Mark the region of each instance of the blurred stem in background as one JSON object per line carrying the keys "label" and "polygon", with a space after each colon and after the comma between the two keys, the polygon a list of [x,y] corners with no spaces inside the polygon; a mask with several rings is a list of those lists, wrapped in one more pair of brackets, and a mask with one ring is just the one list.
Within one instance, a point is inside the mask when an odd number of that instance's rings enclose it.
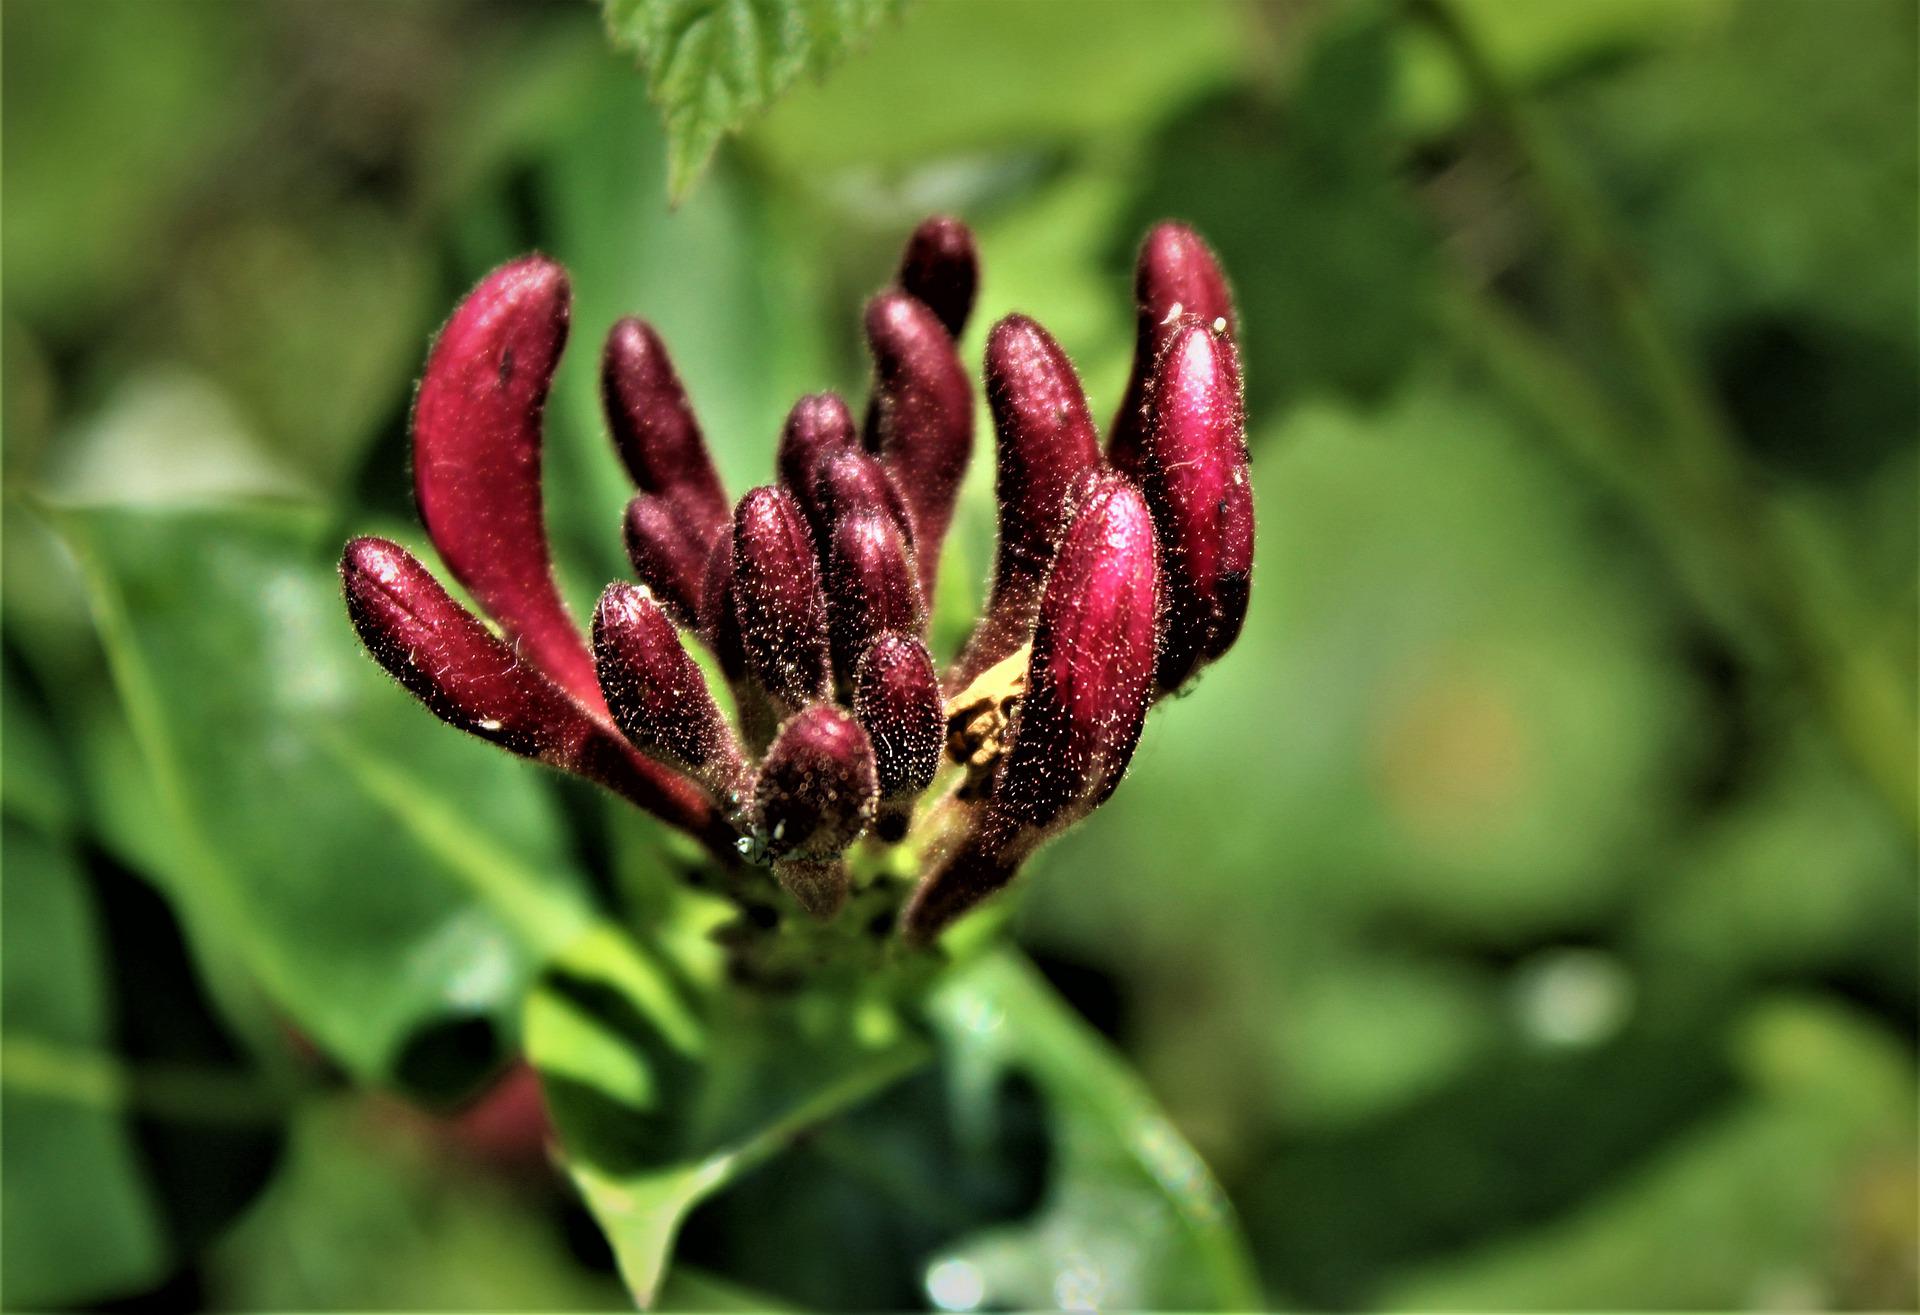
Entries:
{"label": "blurred stem in background", "polygon": [[[1518,155],[1540,205],[1610,320],[1654,408],[1660,441],[1649,441],[1572,356],[1506,306],[1488,288],[1460,281],[1445,295],[1444,318],[1491,372],[1626,498],[1712,617],[1748,655],[1781,670],[1806,692],[1853,769],[1914,841],[1920,841],[1920,801],[1915,778],[1916,712],[1896,666],[1858,619],[1811,580],[1801,549],[1785,540],[1779,512],[1758,489],[1727,419],[1692,359],[1664,321],[1598,196],[1551,126],[1504,78],[1475,34],[1448,0],[1406,0],[1407,13],[1436,36],[1486,116]],[[1730,591],[1742,613],[1730,618],[1713,605],[1717,587]]]}

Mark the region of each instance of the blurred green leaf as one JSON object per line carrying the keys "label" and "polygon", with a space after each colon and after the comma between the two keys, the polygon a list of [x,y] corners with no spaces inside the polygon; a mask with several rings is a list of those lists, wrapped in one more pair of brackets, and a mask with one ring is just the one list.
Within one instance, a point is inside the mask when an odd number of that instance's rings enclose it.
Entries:
{"label": "blurred green leaf", "polygon": [[673,988],[648,961],[615,936],[591,936],[561,958],[527,1003],[528,1055],[540,1072],[569,1173],[612,1245],[623,1277],[638,1303],[650,1307],[658,1294],[681,1222],[692,1207],[829,1117],[862,1102],[924,1062],[927,1050],[880,1001],[860,1005],[826,993],[785,1000],[733,997],[720,1016],[700,1023],[673,1002]]}
{"label": "blurred green leaf", "polygon": [[820,77],[862,45],[881,23],[900,14],[905,0],[602,0],[612,40],[638,55],[668,132],[668,197],[676,203],[688,195],[723,137],[739,130],[803,75]]}
{"label": "blurred green leaf", "polygon": [[1002,952],[963,965],[937,987],[928,1007],[949,1057],[956,1117],[963,1140],[984,1141],[999,1086],[1017,1073],[1036,1084],[1050,1111],[1056,1147],[1047,1196],[1037,1216],[966,1238],[934,1260],[928,1271],[929,1294],[941,1308],[1184,1309],[1254,1310],[1262,1304],[1252,1260],[1226,1197],[1211,1174],[1125,1063],[1019,958]]}
{"label": "blurred green leaf", "polygon": [[65,836],[73,832],[81,811],[70,762],[63,746],[58,743],[42,709],[31,699],[21,682],[23,674],[9,662],[0,685],[0,727],[5,732],[0,744],[0,808],[8,815],[29,823],[42,834]]}
{"label": "blurred green leaf", "polygon": [[[920,193],[938,189],[958,171],[1013,164],[1066,146],[1092,156],[1101,147],[1127,149],[1172,107],[1242,73],[1258,47],[1257,10],[1220,0],[1114,4],[1106,0],[972,0],[921,5],[905,21],[880,32],[866,54],[823,85],[797,87],[744,140],[804,194],[826,190],[855,215],[926,204]],[[986,287],[992,287],[992,252],[987,253]]]}
{"label": "blurred green leaf", "polygon": [[1419,1310],[1551,1308],[1776,1309],[1911,1309],[1917,1297],[1911,1258],[1915,1222],[1913,1112],[1916,1095],[1909,1054],[1897,1040],[1843,1007],[1815,999],[1782,999],[1758,1005],[1733,1033],[1732,1046],[1749,1091],[1725,1116],[1695,1131],[1582,1208],[1526,1229],[1484,1250],[1441,1264],[1384,1297],[1384,1308]]}
{"label": "blurred green leaf", "polygon": [[[69,332],[162,267],[170,248],[160,234],[177,206],[195,189],[199,174],[246,118],[236,108],[258,105],[261,62],[246,55],[261,12],[256,9],[154,3],[150,0],[102,0],[78,19],[70,5],[24,3],[10,12],[4,53],[5,191],[11,199],[4,240],[8,311]],[[74,94],[74,76],[87,69],[88,93]]]}
{"label": "blurred green leaf", "polygon": [[81,868],[67,847],[10,818],[3,826],[6,868],[0,961],[6,1055],[0,1069],[6,1115],[0,1127],[0,1239],[6,1262],[0,1302],[14,1310],[93,1302],[137,1289],[163,1275],[169,1262],[164,1232],[115,1088],[95,1080],[93,1068],[36,1073],[25,1045],[97,1055],[109,1052],[112,1037],[99,940]]}
{"label": "blurred green leaf", "polygon": [[229,1310],[613,1310],[621,1305],[617,1284],[582,1271],[548,1212],[553,1188],[538,1179],[515,1183],[454,1152],[406,1112],[376,1098],[354,1097],[316,1101],[296,1120],[284,1170],[260,1203],[213,1249],[204,1277],[211,1308]]}
{"label": "blurred green leaf", "polygon": [[440,1053],[408,1050],[431,1027],[465,1026],[438,1039],[457,1044],[447,1087],[473,1082],[515,1031],[519,993],[538,954],[573,938],[586,915],[547,795],[533,770],[435,723],[364,658],[340,607],[324,520],[292,508],[256,507],[160,513],[77,507],[51,513],[84,565],[98,624],[134,734],[171,822],[178,855],[163,873],[197,941],[232,947],[293,1023],[362,1078],[441,1084],[408,1066]]}

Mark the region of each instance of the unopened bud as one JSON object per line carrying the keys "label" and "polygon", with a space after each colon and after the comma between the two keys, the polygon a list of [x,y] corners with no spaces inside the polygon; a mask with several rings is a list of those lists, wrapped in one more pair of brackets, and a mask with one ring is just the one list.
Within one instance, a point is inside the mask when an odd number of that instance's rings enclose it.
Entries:
{"label": "unopened bud", "polygon": [[881,803],[874,829],[882,840],[897,841],[904,835],[914,800],[934,781],[944,746],[945,717],[935,664],[924,642],[911,634],[889,633],[880,635],[867,649],[854,668],[853,701],[855,716],[867,733],[874,752]]}
{"label": "unopened bud", "polygon": [[857,448],[829,453],[816,469],[808,497],[801,504],[825,556],[834,524],[848,516],[869,512],[884,514],[900,528],[903,542],[912,547],[912,517],[904,498],[884,465],[870,454]]}
{"label": "unopened bud", "polygon": [[858,442],[854,421],[843,399],[835,393],[827,392],[802,397],[791,409],[783,426],[776,459],[780,481],[806,508],[810,506],[814,481],[820,466],[831,454],[846,450],[857,450]]}
{"label": "unopened bud", "polygon": [[692,772],[725,800],[738,795],[745,785],[745,767],[740,750],[696,663],[686,651],[671,620],[644,589],[617,582],[606,589],[594,615],[593,644],[600,682],[616,724],[634,746],[652,757]]}
{"label": "unopened bud", "polygon": [[1220,656],[1238,638],[1248,605],[1254,540],[1254,517],[1237,358],[1230,338],[1207,325],[1190,321],[1172,338],[1156,370],[1148,407],[1150,425],[1140,457],[1139,478],[1155,520],[1163,562],[1167,615],[1157,680],[1163,691],[1176,689],[1204,664]]}
{"label": "unopened bud", "polygon": [[978,257],[972,233],[964,223],[950,216],[933,216],[922,222],[909,238],[899,270],[899,286],[930,307],[954,339],[961,337],[973,306],[979,279]]}
{"label": "unopened bud", "polygon": [[512,647],[451,597],[423,565],[397,543],[364,536],[348,542],[340,567],[348,613],[370,655],[441,720],[515,753],[598,782],[670,822],[711,840],[721,830],[711,805],[689,779],[635,753],[612,729],[518,656]]}
{"label": "unopened bud", "polygon": [[554,581],[541,494],[542,417],[551,382],[568,333],[570,298],[566,275],[559,265],[541,256],[530,256],[501,267],[484,279],[457,308],[434,344],[414,405],[413,430],[416,501],[429,534],[451,573],[516,641],[527,660],[590,708],[602,707],[587,644],[568,613]]}
{"label": "unopened bud", "polygon": [[1108,455],[1115,467],[1132,474],[1137,469],[1139,451],[1146,437],[1150,379],[1155,367],[1182,322],[1191,318],[1232,336],[1237,330],[1230,289],[1215,255],[1195,230],[1178,222],[1163,222],[1148,232],[1139,252],[1135,281],[1137,319],[1135,356],[1128,386],[1110,435]]}
{"label": "unopened bud", "polygon": [[741,500],[734,517],[732,595],[747,670],[781,711],[792,711],[829,696],[829,638],[826,605],[810,532],[792,496],[775,486],[754,489]]}
{"label": "unopened bud", "polygon": [[997,436],[998,543],[989,600],[952,676],[956,689],[1020,648],[1030,636],[1044,583],[1066,523],[1068,495],[1081,475],[1102,465],[1098,441],[1078,378],[1063,351],[1042,327],[1025,316],[1014,315],[1000,321],[989,336],[986,359],[986,389]]}
{"label": "unopened bud", "polygon": [[918,634],[922,626],[922,610],[911,557],[894,522],[883,513],[864,511],[842,517],[833,527],[828,547],[826,580],[833,669],[850,688],[857,660],[875,638],[887,630]]}
{"label": "unopened bud", "polygon": [[940,552],[972,446],[972,393],[952,338],[928,304],[902,291],[888,291],[872,299],[866,312],[866,331],[877,375],[865,433],[866,447],[879,455],[907,503],[923,596],[932,599]]}
{"label": "unopened bud", "polygon": [[658,495],[639,493],[629,502],[623,521],[623,536],[627,555],[637,575],[678,622],[691,628],[698,626],[700,601],[711,556],[711,547],[703,543],[702,535],[687,524],[678,507]]}
{"label": "unopened bud", "polygon": [[[752,817],[756,834],[784,882],[811,911],[829,916],[845,897],[843,879],[836,894],[821,865],[829,865],[864,832],[874,813],[878,791],[874,756],[866,733],[848,715],[831,705],[817,704],[785,722],[768,751],[753,789]],[[801,865],[783,873],[784,864]]]}
{"label": "unopened bud", "polygon": [[1084,478],[1043,596],[1028,668],[1025,695],[1013,715],[1010,746],[999,763],[990,794],[968,836],[922,880],[902,918],[903,935],[924,944],[962,913],[1007,883],[1037,845],[1104,802],[1120,781],[1138,740],[1153,691],[1158,615],[1158,577],[1152,517],[1139,491],[1119,474],[1105,473]]}
{"label": "unopened bud", "polygon": [[1089,480],[1062,542],[1041,603],[1027,675],[1027,689],[1010,726],[1011,743],[993,786],[992,805],[1034,828],[1074,820],[1105,800],[1117,785],[1134,751],[1151,697],[1158,633],[1159,582],[1153,521],[1141,493],[1122,477],[1111,472]]}
{"label": "unopened bud", "polygon": [[698,537],[702,556],[730,519],[724,490],[681,382],[660,337],[650,324],[629,316],[617,322],[609,334],[602,360],[602,396],[616,451],[640,491],[658,495],[677,508],[689,530]]}

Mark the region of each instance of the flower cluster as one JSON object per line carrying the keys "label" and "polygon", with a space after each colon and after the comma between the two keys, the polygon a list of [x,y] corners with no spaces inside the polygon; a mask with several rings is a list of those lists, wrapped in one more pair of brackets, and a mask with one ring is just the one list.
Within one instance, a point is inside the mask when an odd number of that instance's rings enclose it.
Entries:
{"label": "flower cluster", "polygon": [[[542,412],[571,318],[565,271],[537,254],[496,269],[459,306],[432,348],[412,418],[417,506],[444,564],[498,628],[474,616],[401,546],[370,536],[348,543],[341,566],[349,615],[376,661],[443,720],[512,751],[597,782],[700,840],[721,866],[764,865],[805,911],[830,920],[856,884],[845,857],[858,840],[896,844],[920,829],[926,867],[897,918],[901,935],[920,944],[1010,880],[1033,849],[1108,799],[1127,767],[1149,708],[1233,644],[1248,606],[1253,521],[1231,295],[1211,251],[1185,226],[1163,223],[1146,237],[1136,273],[1138,338],[1131,382],[1103,451],[1075,370],[1046,330],[1021,314],[1002,319],[988,335],[984,384],[997,440],[998,545],[986,606],[958,657],[943,673],[925,640],[941,549],[973,444],[973,393],[957,349],[979,282],[973,235],[959,221],[934,217],[912,234],[894,284],[868,303],[864,324],[875,376],[863,419],[831,392],[802,398],[789,413],[777,448],[777,480],[729,504],[682,385],[656,331],[631,317],[613,325],[602,356],[602,390],[613,441],[637,491],[623,517],[626,548],[639,582],[610,584],[583,635],[556,588],[541,494]],[[724,715],[686,641],[696,635],[731,689],[735,718]]]}

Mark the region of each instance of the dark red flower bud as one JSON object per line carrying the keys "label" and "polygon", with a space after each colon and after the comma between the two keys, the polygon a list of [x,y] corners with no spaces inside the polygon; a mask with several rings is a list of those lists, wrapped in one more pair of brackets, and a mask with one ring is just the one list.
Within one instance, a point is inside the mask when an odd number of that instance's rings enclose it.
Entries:
{"label": "dark red flower bud", "polygon": [[698,531],[689,526],[679,508],[661,496],[640,492],[629,503],[623,521],[623,534],[627,555],[637,575],[680,624],[696,629],[699,623],[699,607],[712,552]]}
{"label": "dark red flower bud", "polygon": [[450,596],[428,570],[400,546],[383,539],[364,537],[348,542],[340,567],[350,617],[374,660],[442,720],[515,753],[593,780],[726,852],[732,836],[694,783],[633,751],[610,726],[577,703]]}
{"label": "dark red flower bud", "polygon": [[1089,480],[1062,541],[1041,602],[1028,671],[1027,691],[1009,727],[1011,745],[996,777],[990,806],[1039,829],[1074,819],[1104,802],[1118,783],[1133,753],[1151,697],[1158,637],[1159,579],[1153,519],[1140,492],[1120,475],[1108,473]]}
{"label": "dark red flower bud", "polygon": [[779,709],[790,712],[827,697],[830,691],[828,619],[813,542],[803,516],[789,493],[768,485],[752,491],[742,499],[734,516],[732,594],[747,669]]}
{"label": "dark red flower bud", "polygon": [[897,525],[883,512],[863,510],[841,517],[832,527],[827,554],[827,595],[833,668],[843,683],[851,687],[857,660],[877,636],[889,630],[918,635],[924,619],[911,557]]}
{"label": "dark red flower bud", "polygon": [[609,334],[602,360],[602,396],[615,447],[636,486],[643,492],[660,495],[680,510],[687,526],[700,537],[701,556],[729,521],[728,501],[681,382],[660,337],[650,324],[629,316],[617,322]]}
{"label": "dark red flower bud", "polygon": [[999,762],[991,792],[972,831],[920,884],[902,917],[903,935],[924,944],[952,920],[1010,880],[1026,857],[1048,837],[1103,803],[1117,786],[1135,749],[1153,693],[1159,602],[1157,555],[1152,517],[1140,492],[1125,477],[1109,472],[1084,478],[1041,603],[1023,698],[1012,716],[1009,748]]}
{"label": "dark red flower bud", "polygon": [[[873,817],[878,791],[874,757],[867,735],[849,715],[830,705],[818,704],[797,714],[782,726],[767,754],[754,785],[752,813],[756,836],[776,865],[776,873],[809,910],[826,916],[836,910],[845,893],[844,873],[836,894],[818,866],[832,861],[859,837]],[[799,867],[783,872],[783,864],[797,861]]]}
{"label": "dark red flower bud", "polygon": [[931,601],[941,548],[972,446],[972,394],[952,338],[933,311],[923,302],[901,291],[888,291],[870,301],[866,315],[866,333],[876,369],[875,390],[867,418],[865,445],[880,456],[908,506],[923,595]]}
{"label": "dark red flower bud", "polygon": [[1239,635],[1249,599],[1254,523],[1238,364],[1231,338],[1207,324],[1190,321],[1173,337],[1156,370],[1148,406],[1150,425],[1140,456],[1139,479],[1153,513],[1164,565],[1167,617],[1158,675],[1161,690],[1175,690],[1203,665],[1223,654]]}
{"label": "dark red flower bud", "polygon": [[733,535],[722,535],[710,554],[701,594],[699,614],[699,633],[730,682],[738,682],[746,676],[746,662],[733,595]]}
{"label": "dark red flower bud", "polygon": [[854,668],[853,701],[855,716],[867,733],[874,752],[881,803],[874,829],[882,840],[898,841],[905,833],[913,802],[934,781],[944,749],[945,714],[935,665],[924,642],[911,634],[888,633],[880,635],[867,649]]}
{"label": "dark red flower bud", "polygon": [[829,453],[815,471],[809,497],[800,501],[824,554],[834,524],[848,516],[865,512],[882,513],[900,527],[903,541],[912,548],[912,517],[902,495],[882,463],[867,452],[857,449]]}
{"label": "dark red flower bud", "polygon": [[1098,440],[1078,378],[1061,348],[1041,326],[1024,316],[1014,314],[996,324],[988,340],[985,371],[986,389],[997,435],[998,544],[989,598],[979,623],[956,667],[951,681],[956,689],[1018,649],[1029,638],[1054,550],[1066,524],[1068,495],[1081,475],[1102,465]]}
{"label": "dark red flower bud", "polygon": [[845,402],[838,394],[827,392],[802,397],[792,408],[784,424],[777,454],[777,469],[781,483],[799,500],[804,509],[810,506],[814,481],[821,464],[836,451],[857,450],[858,442],[854,422]]}
{"label": "dark red flower bud", "polygon": [[979,278],[978,257],[972,233],[964,223],[950,216],[933,216],[922,222],[911,235],[902,258],[898,280],[901,288],[930,307],[954,339],[961,337],[973,306]]}
{"label": "dark red flower bud", "polygon": [[686,651],[674,624],[643,588],[616,582],[604,591],[593,620],[593,644],[599,678],[614,720],[630,742],[647,755],[690,770],[725,800],[736,803],[746,787],[745,764],[732,732],[714,700],[698,665]]}
{"label": "dark red flower bud", "polygon": [[771,739],[777,720],[759,683],[749,676],[744,642],[740,629],[733,587],[733,534],[721,535],[710,556],[701,598],[699,634],[717,661],[734,694],[741,733],[749,746],[757,751]]}
{"label": "dark red flower bud", "polygon": [[529,256],[493,271],[458,307],[434,344],[415,402],[413,424],[416,499],[424,522],[447,567],[515,641],[528,661],[589,707],[599,711],[601,702],[586,641],[570,617],[554,582],[541,496],[542,415],[551,380],[567,336],[570,292],[564,270],[542,256]]}
{"label": "dark red flower bud", "polygon": [[1109,439],[1108,457],[1117,468],[1132,473],[1137,469],[1139,450],[1146,436],[1149,386],[1152,371],[1184,318],[1219,326],[1229,337],[1237,331],[1230,289],[1214,253],[1194,230],[1181,223],[1163,222],[1151,230],[1142,243],[1136,269],[1137,342],[1131,377]]}

